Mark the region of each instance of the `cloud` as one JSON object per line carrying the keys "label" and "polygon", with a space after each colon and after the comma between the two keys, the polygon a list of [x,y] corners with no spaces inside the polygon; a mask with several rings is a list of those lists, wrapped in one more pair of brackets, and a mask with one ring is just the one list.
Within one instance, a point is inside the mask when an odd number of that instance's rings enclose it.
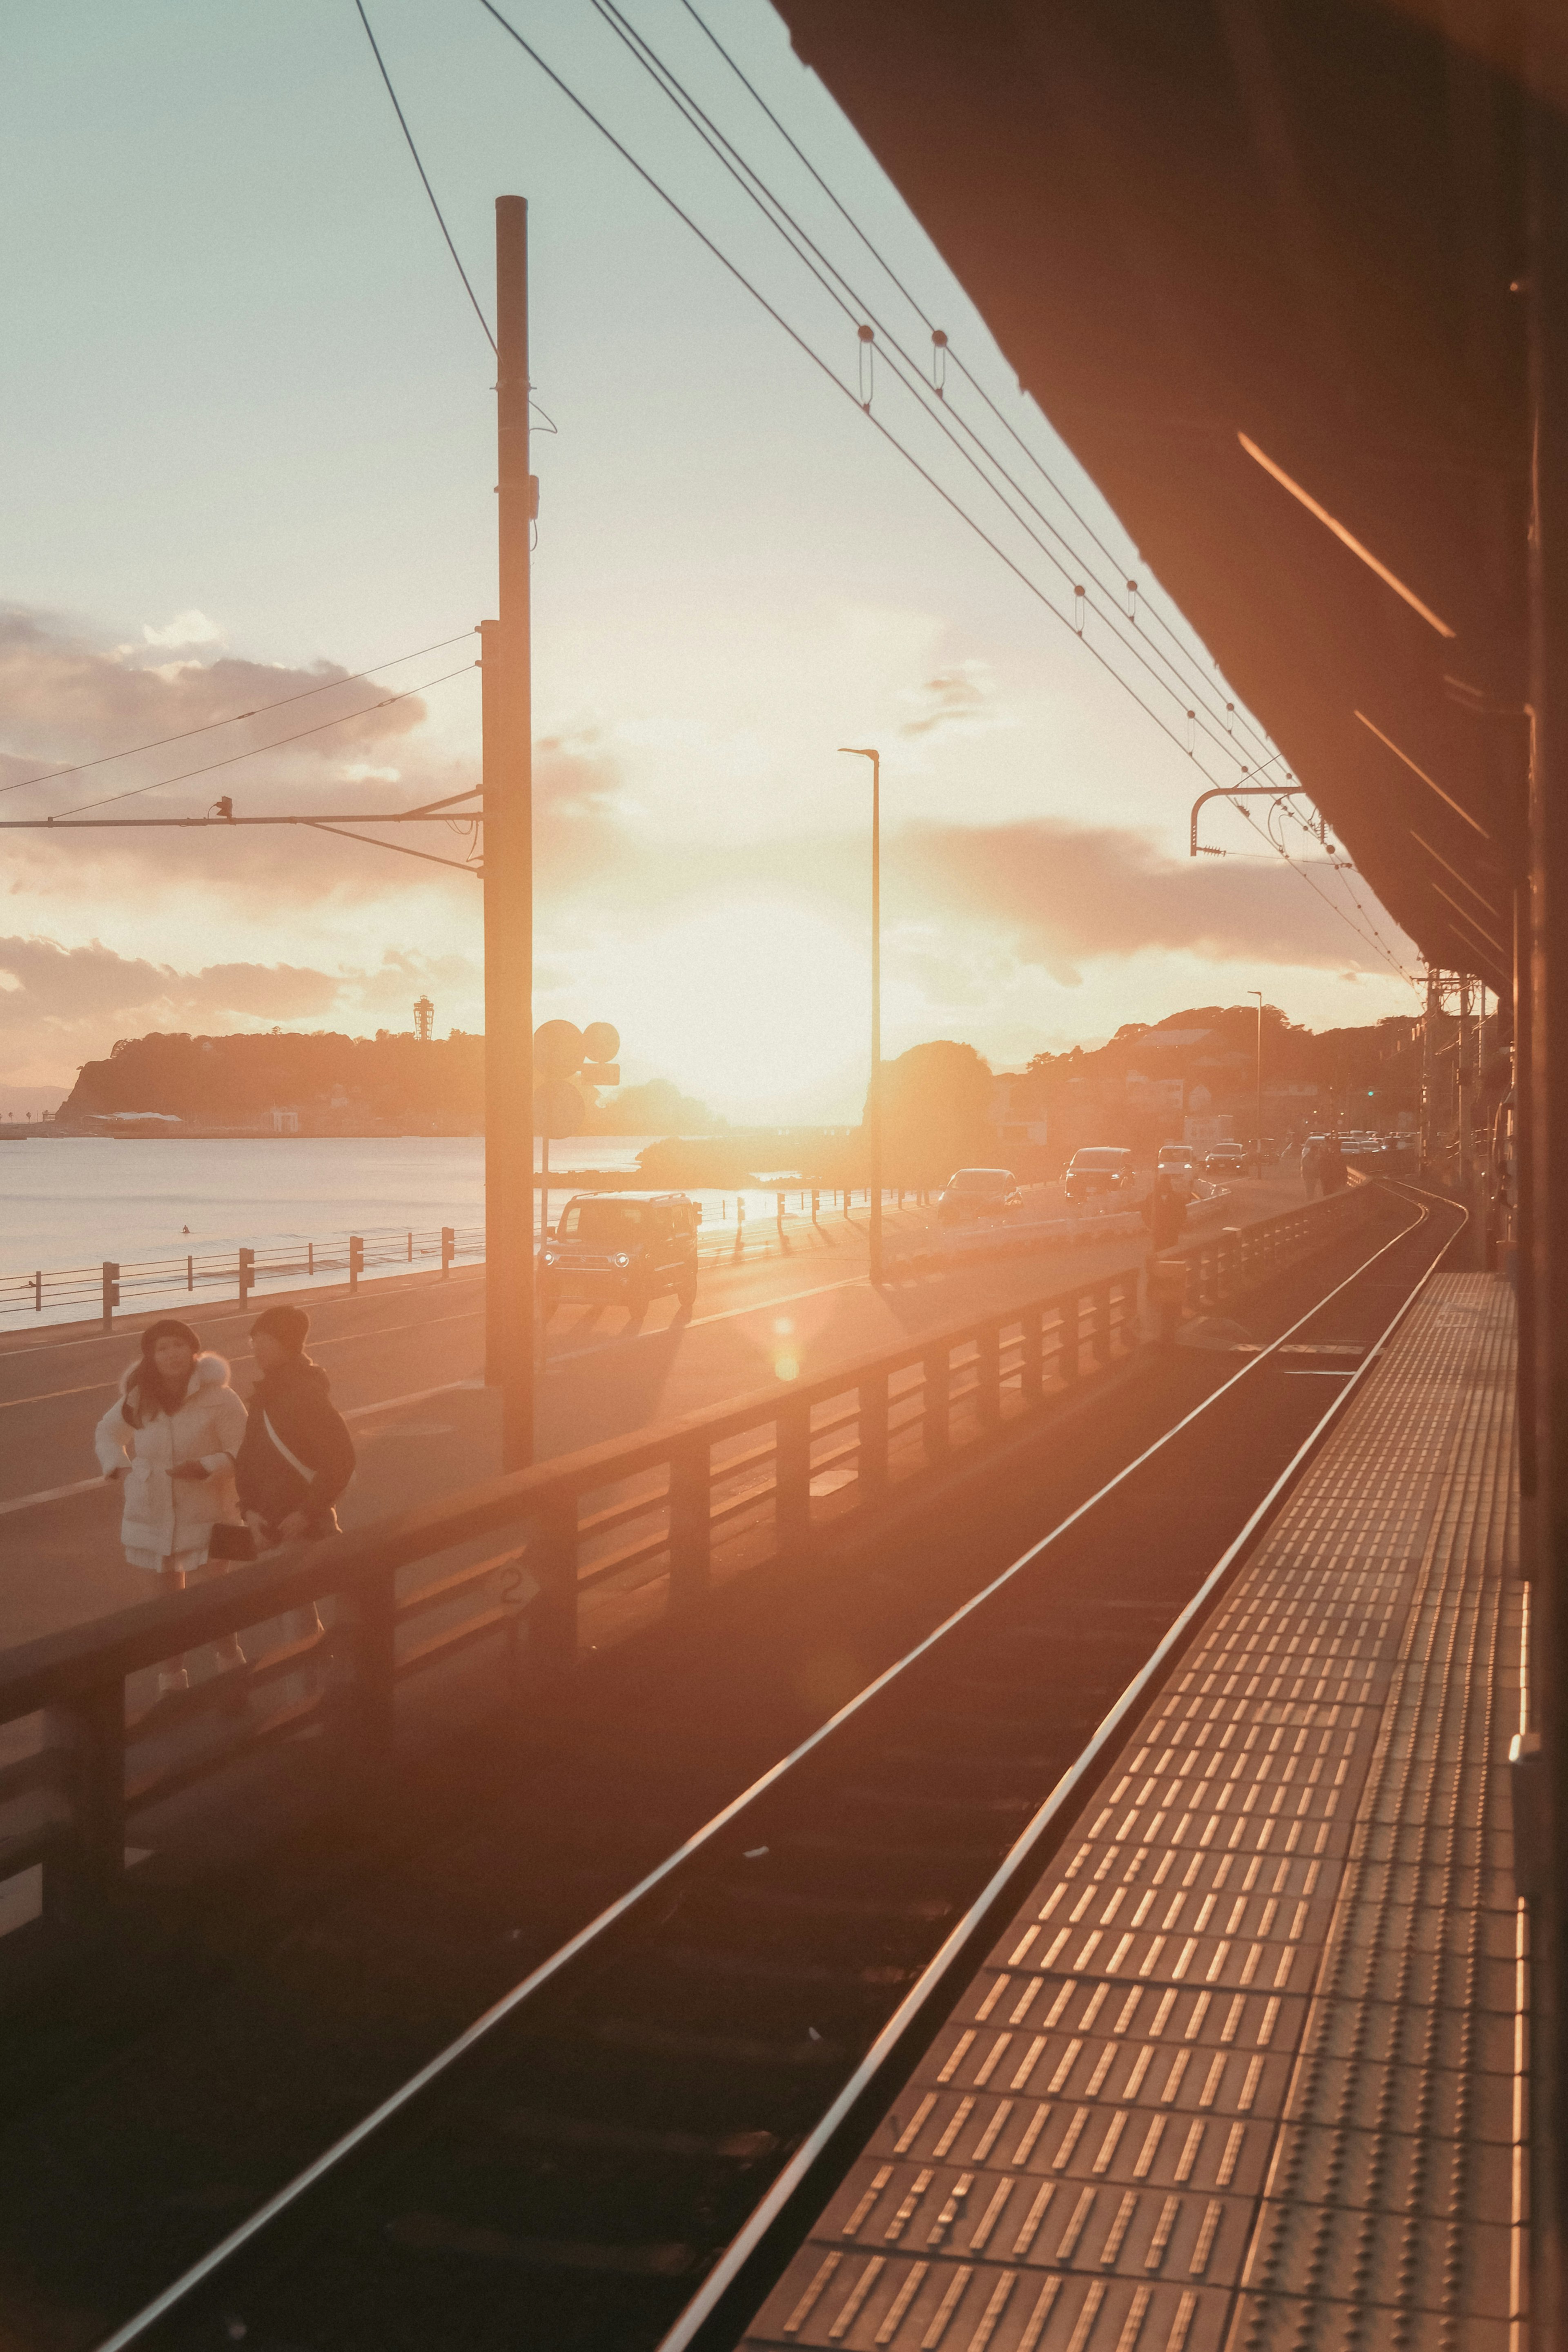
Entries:
{"label": "cloud", "polygon": [[156,1012],[181,1022],[196,1013],[239,1013],[278,1024],[321,1014],[336,1002],[343,982],[330,974],[288,964],[218,963],[193,973],[120,954],[99,941],[71,948],[46,937],[0,937],[0,1032],[38,1018],[66,1027],[81,1021]]}
{"label": "cloud", "polygon": [[482,980],[476,961],[462,955],[427,956],[389,950],[378,966],[347,966],[334,972],[290,963],[224,962],[190,970],[120,954],[99,940],[76,948],[35,936],[0,938],[0,1077],[67,1083],[81,1062],[107,1053],[115,1037],[159,1029],[200,1034],[272,1026],[341,1027],[356,1034],[381,1026],[407,1029],[413,999],[427,992],[436,998],[445,1024],[477,1027]]}
{"label": "cloud", "polygon": [[193,608],[177,614],[168,625],[159,630],[144,624],[142,633],[145,642],[151,646],[172,649],[223,642],[223,633],[202,611]]}
{"label": "cloud", "polygon": [[[134,647],[99,646],[47,625],[40,616],[14,607],[0,609],[0,705],[6,739],[3,783],[33,783],[25,798],[8,793],[13,813],[47,814],[131,787],[168,779],[172,789],[185,772],[233,761],[212,789],[257,795],[265,808],[269,786],[303,771],[318,782],[324,769],[340,778],[355,762],[383,768],[385,750],[416,733],[428,714],[421,694],[392,701],[403,690],[401,672],[382,680],[354,677],[340,665],[324,660],[301,667],[252,662],[235,656],[151,666],[138,661]],[[150,808],[181,809],[211,796],[204,775],[192,777],[190,792],[147,803]],[[465,667],[462,648],[454,647],[443,665],[451,671]],[[147,633],[151,643],[172,642],[167,632]],[[169,630],[201,618],[185,614]]]}
{"label": "cloud", "polygon": [[915,706],[914,715],[900,727],[900,735],[913,739],[945,729],[961,728],[972,732],[979,726],[997,723],[989,712],[996,697],[995,684],[988,665],[969,659],[937,671],[915,692],[903,698]]}
{"label": "cloud", "polygon": [[[148,664],[134,646],[99,645],[39,614],[0,607],[0,817],[39,819],[78,812],[105,818],[204,814],[221,793],[246,816],[313,809],[355,814],[445,798],[477,782],[477,761],[434,745],[425,729],[433,706],[423,692],[394,701],[408,673],[393,670],[383,679],[353,678],[340,663],[275,667],[234,657]],[[133,829],[6,834],[0,891],[34,899],[144,907],[192,889],[220,894],[237,913],[338,900],[348,906],[473,887],[431,866],[281,827],[235,834]],[[444,688],[443,719],[477,715],[456,675]],[[426,677],[467,669],[465,642],[413,673]],[[463,856],[462,838],[434,828],[419,841],[440,855]]]}
{"label": "cloud", "polygon": [[[892,855],[924,909],[942,908],[949,920],[969,921],[1009,936],[1020,961],[1041,965],[1064,986],[1079,984],[1084,961],[1155,950],[1185,952],[1201,960],[1343,971],[1350,933],[1334,906],[1282,861],[1275,865],[1176,862],[1163,856],[1147,835],[1124,829],[1081,827],[1053,819],[978,827],[913,824],[896,837]],[[1369,942],[1364,961],[1373,967],[1380,961]]]}

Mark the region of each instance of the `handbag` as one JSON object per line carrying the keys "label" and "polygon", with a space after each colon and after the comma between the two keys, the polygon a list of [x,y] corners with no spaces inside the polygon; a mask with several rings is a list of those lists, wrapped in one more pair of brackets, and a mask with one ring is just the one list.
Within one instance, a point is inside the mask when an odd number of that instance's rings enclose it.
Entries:
{"label": "handbag", "polygon": [[242,1523],[220,1522],[214,1523],[208,1532],[208,1559],[238,1562],[252,1562],[257,1557],[255,1538],[249,1527]]}

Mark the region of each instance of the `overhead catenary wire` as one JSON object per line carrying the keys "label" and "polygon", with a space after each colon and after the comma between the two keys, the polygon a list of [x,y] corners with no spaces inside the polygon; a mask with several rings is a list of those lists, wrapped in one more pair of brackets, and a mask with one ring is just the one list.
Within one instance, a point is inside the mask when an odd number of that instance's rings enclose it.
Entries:
{"label": "overhead catenary wire", "polygon": [[[480,0],[480,5],[562,96],[592,126],[658,199],[685,226],[703,246],[840,394],[862,405],[855,394],[821,354],[554,68],[491,0]],[[951,492],[945,488],[869,407],[864,412],[873,427],[1065,628],[1074,625]],[[1083,635],[1086,649],[1172,741],[1186,753],[1186,741],[1137,691],[1134,686]],[[1325,898],[1324,902],[1397,971],[1398,964],[1364,933],[1349,916]]]}
{"label": "overhead catenary wire", "polygon": [[198,776],[204,775],[298,741],[424,694],[439,685],[472,673],[479,665],[476,662],[415,687],[311,727],[187,771],[57,813],[59,818],[76,816]]}
{"label": "overhead catenary wire", "polygon": [[[356,8],[404,138],[453,261],[493,354],[498,357],[496,339],[462,261],[425,169],[361,0],[355,0]],[[558,436],[559,428],[538,403],[530,398],[530,405],[541,419],[544,431]]]}
{"label": "overhead catenary wire", "polygon": [[361,0],[355,0],[355,6],[404,138],[450,255],[493,353],[497,352],[497,341],[463,264],[423,164]]}
{"label": "overhead catenary wire", "polygon": [[[849,280],[800,226],[782,203],[745,157],[741,156],[725,134],[717,129],[684,88],[679,79],[641,35],[632,31],[630,39],[626,32],[622,32],[622,37],[631,47],[635,41],[637,52],[643,53],[640,59],[653,72],[666,89],[666,94],[679,93],[677,103],[680,103],[689,121],[697,116],[714,131],[716,136],[737,160],[748,176],[763,193],[769,202],[789,225],[802,242],[806,244],[835,278],[866,314],[874,319],[875,315]],[[897,288],[928,329],[932,329],[932,321],[929,314],[882,256],[873,242],[862,230],[824,178],[777,117],[723,45],[711,31],[689,0],[682,0],[686,10],[757,103],[819,185],[880,268]],[[1029,446],[1003,415],[991,397],[964,362],[960,354],[952,350],[950,339],[943,337],[944,346],[951,353],[956,366],[993,415],[1056,495],[1110,563],[1117,564],[1118,560],[1061,488],[1036,453]],[[1397,957],[1384,940],[1356,895],[1345,885],[1346,888],[1367,925],[1368,931],[1363,931],[1360,926],[1330,898],[1312,878],[1303,872],[1303,877],[1329,908],[1366,942],[1369,931],[1371,936],[1369,941],[1397,973],[1407,980],[1411,977],[1400,963]],[[974,435],[965,420],[958,416],[958,420],[966,431],[969,431],[976,443],[1009,484],[1025,502],[1044,526],[1061,545],[1066,548],[1076,562],[1080,560],[1078,551],[1074,550],[1062,533],[1049,520],[1013,477],[977,435]],[[1269,756],[1261,764],[1263,768],[1271,765],[1283,756],[1277,748],[1269,744],[1266,738],[1260,736],[1246,714],[1241,713],[1240,722],[1245,730],[1268,751]],[[625,21],[614,0],[592,0],[592,4],[606,21],[620,20],[612,27],[619,31]],[[1180,655],[1197,671],[1196,658],[1188,648],[1184,647],[1157,610],[1154,610],[1154,615]],[[904,361],[923,396],[926,390],[924,379],[915,366],[914,362],[894,338],[889,335],[888,339],[897,355]],[[1291,857],[1282,842],[1274,842],[1270,835],[1270,847],[1290,865],[1299,871],[1302,871]],[[1197,687],[1200,699],[1213,690],[1207,679],[1197,673]],[[1131,602],[1132,582],[1127,582],[1130,602],[1129,617],[1136,627],[1136,606]],[[1124,645],[1127,642],[1120,629],[1113,629],[1113,636]],[[1165,656],[1160,656],[1166,661],[1166,667],[1176,672],[1176,664]],[[1235,714],[1235,704],[1226,705],[1228,714]],[[713,137],[705,142],[717,152]],[[876,323],[884,334],[888,332],[879,319]],[[1028,535],[1040,544],[1037,535],[1029,530]],[[1250,811],[1243,811],[1249,822],[1253,822]],[[999,497],[994,483],[988,483],[994,493]],[[895,366],[894,371],[895,380],[902,380]],[[1183,679],[1184,687],[1190,688],[1191,681]],[[821,283],[820,272],[812,271]],[[848,306],[841,301],[840,307],[847,310]],[[1064,572],[1062,576],[1071,579],[1071,575]],[[1041,549],[1051,561],[1049,551]],[[732,176],[738,177],[732,167]],[[1015,519],[1021,522],[1022,519],[1015,515]],[[832,293],[832,288],[826,288],[829,292]],[[953,415],[957,415],[957,411],[950,411]],[[1101,581],[1100,584],[1103,590],[1104,583]],[[1027,531],[1029,526],[1021,525]],[[906,389],[912,388],[906,383]]]}
{"label": "overhead catenary wire", "polygon": [[[644,69],[853,326],[864,352],[869,320],[884,340],[894,376],[915,403],[1074,593],[1080,555],[964,417],[936,394],[914,359],[855,286],[810,235],[747,158],[743,155],[613,0],[590,0],[597,14]],[[1155,669],[1147,653],[1124,632],[1115,608],[1094,603],[1090,607],[1110,628],[1112,636],[1184,710],[1190,687],[1185,680],[1180,694]],[[1053,553],[948,425],[949,416],[969,437],[1014,493],[1073,560],[1071,567]],[[1247,771],[1239,751],[1221,741],[1205,713],[1204,731],[1219,751]],[[1166,655],[1156,655],[1167,670],[1175,667]],[[859,404],[870,413],[863,388]]]}
{"label": "overhead catenary wire", "polygon": [[223,728],[378,674],[382,670],[447,647],[474,635],[472,628],[458,635],[362,669],[215,719],[133,747],[97,756],[90,760],[43,771],[36,776],[14,780],[0,787],[3,793],[58,780]]}
{"label": "overhead catenary wire", "polygon": [[[929,312],[856,219],[691,1],[682,0],[682,5],[883,273],[890,280],[934,339],[938,331]],[[1040,457],[1007,417],[947,336],[942,336],[942,347],[976,394],[1109,563],[1119,568],[1121,559],[1106,544]],[[1201,696],[1217,691],[1203,674],[1194,650],[1184,646],[1157,607],[1150,606],[1152,617],[1194,671],[1193,685]],[[1269,749],[1266,740],[1243,714],[1243,723],[1256,742]]]}
{"label": "overhead catenary wire", "polygon": [[[1013,520],[1071,585],[1073,581],[1073,573],[1061,564],[1004,496],[971,453],[961,447],[944,422],[930,410],[928,396],[931,389],[910,356],[866,302],[859,291],[804,229],[756,169],[685,89],[679,78],[653,48],[652,45],[625,17],[614,0],[591,0],[591,4],[601,17],[650,75],[716,158],[801,261],[822,289],[858,329],[858,333],[862,345],[868,331],[861,321],[864,317],[870,317],[887,338],[888,345],[895,356],[892,363],[894,379],[915,398],[923,413],[932,416],[946,437],[997,498]],[[953,415],[1006,481],[1030,509],[1073,559],[1075,567],[1080,563],[1079,551],[1072,548],[1063,533],[1046,517],[1022,487],[996,457],[994,453],[961,415],[945,402],[941,404],[947,414]],[[1220,742],[1212,727],[1205,723],[1204,732],[1222,752],[1235,760],[1244,773],[1261,773],[1263,770],[1282,761],[1283,753],[1275,747],[1268,747],[1266,739],[1258,736],[1257,731],[1243,714],[1242,726],[1268,751],[1268,756],[1258,765],[1241,761],[1239,749],[1232,750]],[[1310,885],[1338,917],[1348,924],[1401,977],[1409,978],[1395,955],[1373,927],[1374,936],[1370,936],[1326,896],[1316,884],[1309,881]],[[1164,677],[1158,677],[1151,663],[1136,646],[1133,646],[1121,628],[1113,606],[1108,614],[1104,608],[1097,604],[1090,606],[1103,620],[1110,619],[1112,623],[1111,633],[1113,642],[1126,650],[1132,651],[1134,657],[1166,693],[1176,693]],[[1015,572],[1047,606],[1059,620],[1066,619],[1038,588],[1002,551],[967,512],[955,501],[948,498],[949,502],[977,532]],[[813,177],[830,196],[836,208],[852,226],[855,226],[846,209],[832,194],[826,182],[806,157],[763,101],[758,98],[758,102],[811,173]],[[1111,562],[1116,560],[1068,500],[1040,461],[1014,432],[1013,436],[1052,488]],[[1148,715],[1155,718],[1172,740],[1176,740],[1175,732],[1134,690],[1113,665],[1106,663],[1091,644],[1089,649],[1124,687],[1124,690],[1132,692]],[[856,233],[899,288],[925,322],[929,325],[928,316],[891,269],[883,263],[873,246],[857,228]],[[894,436],[887,436],[901,453],[945,499],[949,495],[936,483],[934,478]],[[980,394],[987,404],[1005,425],[1006,421],[967,368],[959,362],[963,373]],[[714,45],[754,97],[758,96],[752,86],[716,38]],[[1196,670],[1195,657],[1180,643],[1162,620],[1162,625],[1177,649]],[[1208,681],[1198,673],[1197,700],[1204,701],[1211,689]],[[1128,581],[1125,584],[1129,594],[1129,619],[1136,629],[1135,604],[1132,599],[1133,583]],[[1178,707],[1185,704],[1186,691],[1193,691],[1191,680],[1183,678],[1183,691],[1178,699]],[[1270,843],[1288,865],[1295,866],[1281,844]],[[1164,662],[1166,668],[1179,676],[1176,667],[1167,656],[1161,655],[1157,657]],[[1197,723],[1197,712],[1187,708],[1185,716],[1189,728]],[[1073,625],[1076,633],[1088,644],[1081,621],[1075,620],[1068,625]],[[706,33],[708,29],[685,0],[688,11]],[[1075,599],[1081,598],[1087,604],[1086,593],[1080,587],[1074,586]],[[868,415],[872,415],[870,402],[862,397],[859,403]],[[1235,715],[1235,703],[1227,703],[1226,708],[1228,720]],[[666,193],[650,179],[650,184],[673,205]],[[1181,745],[1190,755],[1194,747],[1189,740]],[[823,276],[824,269],[837,281],[837,288]],[[577,104],[582,104],[572,92],[568,91]],[[822,265],[821,269],[814,266],[812,257]],[[883,430],[877,419],[872,416],[872,421],[878,424],[878,430]],[[529,48],[529,53],[542,65],[536,53]],[[756,291],[743,277],[742,282],[747,284],[748,290]],[[1098,582],[1098,586],[1104,592],[1104,582]],[[902,371],[897,363],[900,360],[904,364]],[[838,290],[838,287],[845,289],[841,295]],[[490,13],[499,15],[493,8]],[[590,120],[598,121],[590,114]],[[851,298],[845,301],[845,293]],[[1012,433],[1010,425],[1006,428]]]}

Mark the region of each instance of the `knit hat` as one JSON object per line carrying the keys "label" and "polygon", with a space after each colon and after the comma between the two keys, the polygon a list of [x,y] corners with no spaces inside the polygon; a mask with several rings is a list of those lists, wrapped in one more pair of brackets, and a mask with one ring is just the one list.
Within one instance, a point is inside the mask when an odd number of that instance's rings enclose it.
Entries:
{"label": "knit hat", "polygon": [[309,1317],[304,1309],[284,1304],[268,1308],[257,1317],[251,1328],[251,1337],[270,1336],[291,1353],[302,1354],[309,1328]]}
{"label": "knit hat", "polygon": [[155,1321],[141,1332],[140,1341],[141,1353],[143,1359],[151,1362],[157,1344],[162,1339],[172,1339],[188,1347],[195,1356],[202,1352],[202,1346],[197,1334],[184,1322],[173,1318],[166,1318]]}

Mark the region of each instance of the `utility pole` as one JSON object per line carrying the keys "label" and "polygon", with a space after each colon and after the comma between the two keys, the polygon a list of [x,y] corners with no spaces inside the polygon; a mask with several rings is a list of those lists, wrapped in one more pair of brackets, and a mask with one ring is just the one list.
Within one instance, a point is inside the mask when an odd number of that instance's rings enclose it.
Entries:
{"label": "utility pole", "polygon": [[497,199],[498,619],[483,623],[484,928],[486,1018],[486,1380],[500,1395],[501,1467],[507,1472],[531,1465],[534,1446],[534,1333],[532,999],[532,870],[530,536],[535,503],[529,467],[529,395],[526,200],[507,194]]}
{"label": "utility pole", "polygon": [[871,1019],[871,1069],[868,1110],[870,1175],[869,1233],[869,1281],[873,1287],[882,1287],[883,1268],[882,1180],[883,1174],[883,1136],[881,1013],[880,834],[880,751],[872,748],[839,747],[846,755],[865,757],[872,762]]}
{"label": "utility pole", "polygon": [[1459,1133],[1459,1170],[1464,1200],[1468,1208],[1473,1208],[1471,1197],[1474,1172],[1473,1129],[1473,1092],[1474,1085],[1471,979],[1467,975],[1460,977],[1458,1076],[1458,1094]]}
{"label": "utility pole", "polygon": [[1428,965],[1427,976],[1427,996],[1422,1044],[1422,1097],[1421,1159],[1424,1167],[1431,1164],[1435,1155],[1436,1108],[1435,1103],[1437,1017],[1440,1003],[1440,988],[1438,974]]}
{"label": "utility pole", "polygon": [[1256,1078],[1256,1112],[1254,1139],[1257,1147],[1257,1172],[1261,1175],[1263,1165],[1263,1094],[1262,1073],[1263,1034],[1263,991],[1254,990],[1247,992],[1257,998]]}

